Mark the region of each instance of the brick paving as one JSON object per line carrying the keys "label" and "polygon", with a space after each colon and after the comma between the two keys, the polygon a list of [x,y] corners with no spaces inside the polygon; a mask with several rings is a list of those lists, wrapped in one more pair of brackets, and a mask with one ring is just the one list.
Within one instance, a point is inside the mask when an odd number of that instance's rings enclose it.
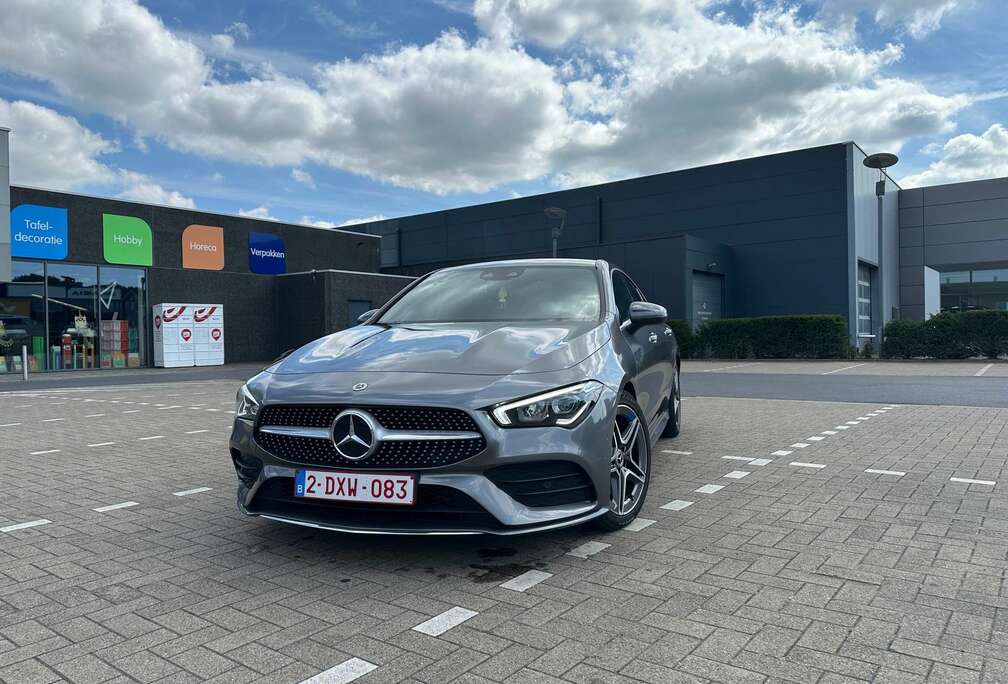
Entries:
{"label": "brick paving", "polygon": [[[220,681],[300,682],[325,672],[327,681],[514,682],[1008,682],[1008,409],[903,405],[881,413],[879,404],[688,398],[683,437],[658,445],[644,518],[657,521],[640,530],[603,534],[586,527],[523,538],[394,538],[339,535],[241,517],[234,508],[234,478],[226,451],[234,380],[45,391],[42,395],[0,394],[0,426],[0,447],[0,529],[43,519],[51,522],[0,534],[0,680],[5,682]],[[435,636],[413,629],[439,616],[452,623],[467,610],[476,614]],[[521,591],[499,586],[532,570],[551,575]],[[129,501],[139,504],[102,513],[93,509]],[[951,482],[953,477],[997,482],[994,486]],[[694,492],[708,483],[725,487],[711,495]],[[693,502],[677,510],[660,508],[674,500]],[[792,460],[824,465],[815,469],[788,465]],[[870,414],[869,419],[836,431],[836,427]],[[591,541],[593,552],[568,555]],[[212,488],[180,497],[173,492]],[[865,473],[866,468],[907,474]]]}

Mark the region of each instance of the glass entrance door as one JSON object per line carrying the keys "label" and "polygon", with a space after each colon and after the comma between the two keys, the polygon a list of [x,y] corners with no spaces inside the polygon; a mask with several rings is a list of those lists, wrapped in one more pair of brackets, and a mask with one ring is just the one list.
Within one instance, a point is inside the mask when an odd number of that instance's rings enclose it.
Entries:
{"label": "glass entrance door", "polygon": [[145,271],[140,269],[101,266],[100,271],[100,283],[98,289],[98,303],[100,315],[100,333],[101,337],[100,364],[102,368],[139,367],[143,365],[143,341],[146,336],[144,327],[146,306],[145,301]]}
{"label": "glass entrance door", "polygon": [[49,262],[47,271],[49,323],[48,340],[49,369],[79,369],[96,368],[99,361],[96,296],[97,292],[97,267],[92,265],[66,264]]}

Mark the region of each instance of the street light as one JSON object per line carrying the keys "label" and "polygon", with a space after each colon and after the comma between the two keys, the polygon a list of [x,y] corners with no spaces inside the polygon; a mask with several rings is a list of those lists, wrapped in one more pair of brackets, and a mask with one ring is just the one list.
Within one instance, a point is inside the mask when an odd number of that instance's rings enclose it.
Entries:
{"label": "street light", "polygon": [[863,165],[868,168],[879,169],[879,179],[876,183],[877,211],[877,278],[880,300],[878,324],[875,328],[876,332],[876,339],[880,351],[883,338],[885,313],[884,288],[882,277],[884,268],[884,220],[883,216],[884,208],[884,197],[886,190],[886,169],[890,168],[899,162],[897,155],[889,153],[875,153],[866,157],[863,161]]}
{"label": "street light", "polygon": [[558,240],[562,233],[564,228],[567,210],[556,207],[547,207],[544,211],[545,217],[559,220],[559,224],[552,229],[553,251],[552,249],[553,258],[557,258]]}

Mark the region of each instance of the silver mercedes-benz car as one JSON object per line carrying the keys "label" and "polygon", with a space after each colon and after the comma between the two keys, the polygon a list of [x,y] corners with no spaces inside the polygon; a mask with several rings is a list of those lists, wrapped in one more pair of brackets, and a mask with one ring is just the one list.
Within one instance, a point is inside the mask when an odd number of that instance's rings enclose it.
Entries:
{"label": "silver mercedes-benz car", "polygon": [[360,325],[325,337],[297,349],[248,381],[239,391],[229,450],[239,479],[237,502],[242,513],[290,523],[347,532],[406,534],[523,534],[594,521],[606,530],[619,529],[635,519],[644,502],[652,470],[652,448],[658,438],[677,436],[681,423],[678,345],[663,307],[649,302],[627,274],[602,260],[543,259],[494,262],[447,268],[419,278],[380,309],[363,314]]}

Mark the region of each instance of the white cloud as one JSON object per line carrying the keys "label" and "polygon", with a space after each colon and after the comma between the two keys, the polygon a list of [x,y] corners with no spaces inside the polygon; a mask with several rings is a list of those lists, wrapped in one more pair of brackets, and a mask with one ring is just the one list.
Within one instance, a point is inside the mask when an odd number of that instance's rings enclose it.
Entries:
{"label": "white cloud", "polygon": [[310,173],[299,168],[293,168],[291,171],[291,178],[295,181],[308,187],[314,190],[317,187],[311,174]]}
{"label": "white cloud", "polygon": [[0,99],[0,126],[11,127],[11,182],[19,184],[61,189],[74,189],[114,181],[115,174],[100,158],[117,150],[116,145],[81,125],[77,120],[41,106],[20,100],[11,102]]}
{"label": "white cloud", "polygon": [[229,34],[214,34],[210,36],[212,42],[217,51],[223,54],[230,53],[234,48],[235,44],[235,40],[233,36]]}
{"label": "white cloud", "polygon": [[962,134],[951,138],[939,149],[940,158],[930,164],[925,171],[900,179],[901,186],[906,188],[1008,176],[1008,130],[1000,123],[992,124],[982,135]]}
{"label": "white cloud", "polygon": [[826,13],[842,16],[865,12],[881,25],[891,27],[898,27],[904,30],[915,39],[921,39],[938,29],[943,18],[960,4],[960,0],[820,0],[823,9]]}
{"label": "white cloud", "polygon": [[372,216],[360,218],[352,218],[344,221],[338,225],[342,227],[350,226],[378,221],[382,221],[388,218],[382,214],[377,214]]}
{"label": "white cloud", "polygon": [[261,205],[251,209],[239,209],[238,214],[240,216],[258,219],[276,221],[281,220],[271,215],[270,216],[269,208],[263,205]]}
{"label": "white cloud", "polygon": [[167,190],[150,178],[140,173],[129,171],[119,171],[118,176],[118,182],[125,188],[115,196],[122,199],[145,203],[162,205],[188,209],[195,209],[196,205],[193,199],[187,197],[176,191]]}
{"label": "white cloud", "polygon": [[231,23],[225,30],[225,33],[237,38],[248,40],[252,34],[251,30],[247,23],[239,21]]}
{"label": "white cloud", "polygon": [[[83,0],[69,5],[55,0],[9,0],[0,18],[0,33],[21,38],[0,43],[0,64],[12,71],[49,82],[77,106],[117,118],[140,136],[152,136],[178,150],[242,163],[298,167],[310,163],[337,168],[388,183],[437,193],[486,191],[502,184],[548,178],[561,185],[655,172],[852,138],[869,147],[883,146],[897,152],[910,137],[951,131],[957,113],[971,98],[936,94],[919,82],[889,76],[889,67],[903,55],[899,47],[861,48],[850,23],[807,20],[779,4],[766,4],[744,23],[719,10],[720,0],[479,0],[473,10],[484,36],[471,41],[452,31],[425,45],[395,45],[380,54],[318,66],[310,79],[295,78],[262,64],[229,83],[217,80],[208,52],[221,52],[211,38],[199,46],[173,33],[134,0]],[[953,2],[882,0],[881,17],[910,27],[934,25]],[[559,58],[550,64],[526,52],[522,40],[555,48]],[[238,29],[218,35],[242,36]]]}
{"label": "white cloud", "polygon": [[306,215],[301,217],[298,222],[299,224],[313,227],[330,229],[339,225],[334,222],[322,219],[316,219],[310,215]]}

